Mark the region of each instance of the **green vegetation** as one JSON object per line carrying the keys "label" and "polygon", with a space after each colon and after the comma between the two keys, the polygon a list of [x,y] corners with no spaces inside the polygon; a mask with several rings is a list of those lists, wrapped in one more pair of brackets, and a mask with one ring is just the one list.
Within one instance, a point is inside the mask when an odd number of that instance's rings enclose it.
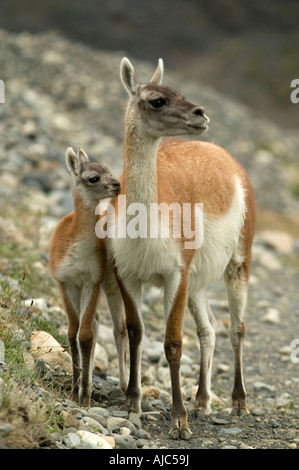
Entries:
{"label": "green vegetation", "polygon": [[291,191],[294,196],[298,198],[299,198],[299,180],[294,182],[293,182],[291,186]]}
{"label": "green vegetation", "polygon": [[40,311],[29,302],[25,303],[26,299],[42,297],[50,300],[57,297],[57,289],[46,267],[47,254],[38,249],[38,228],[40,224],[40,214],[30,213],[24,210],[23,203],[8,206],[5,201],[1,201],[0,248],[0,339],[3,343],[5,352],[4,363],[0,364],[0,376],[4,383],[3,391],[1,395],[2,401],[0,408],[0,425],[9,425],[13,428],[3,439],[5,445],[9,448],[37,448],[41,446],[54,447],[54,441],[51,434],[64,428],[63,419],[56,406],[56,401],[60,399],[62,395],[57,384],[43,376],[30,355],[30,338],[33,330],[43,330],[55,337],[60,344],[67,344],[67,339],[59,334],[57,326],[52,318],[48,319],[43,316]]}
{"label": "green vegetation", "polygon": [[17,296],[6,284],[1,281],[0,310],[1,314],[0,331],[0,337],[5,347],[5,363],[0,370],[0,375],[5,383],[0,412],[0,424],[10,424],[13,429],[4,441],[9,448],[20,448],[37,448],[41,445],[53,447],[51,433],[60,430],[64,427],[63,419],[55,408],[56,396],[53,384],[46,382],[32,362],[27,359],[28,354],[27,347],[31,332],[39,326],[53,334],[55,327],[50,323],[40,319],[32,313],[32,309],[22,306],[22,293],[23,285]]}

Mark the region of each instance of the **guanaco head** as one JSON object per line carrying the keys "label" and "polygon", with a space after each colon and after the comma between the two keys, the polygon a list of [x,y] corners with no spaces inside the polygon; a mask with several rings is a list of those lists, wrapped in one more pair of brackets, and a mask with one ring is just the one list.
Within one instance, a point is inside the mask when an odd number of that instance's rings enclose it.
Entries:
{"label": "guanaco head", "polygon": [[77,155],[75,153],[72,147],[68,147],[66,153],[66,164],[74,179],[74,193],[82,198],[83,202],[87,205],[93,206],[98,203],[100,199],[117,196],[120,191],[120,183],[112,177],[108,169],[100,163],[94,162],[90,162],[88,157],[84,150],[79,149]]}
{"label": "guanaco head", "polygon": [[209,118],[205,114],[204,108],[195,105],[187,101],[169,87],[163,86],[161,84],[163,76],[163,60],[159,59],[157,68],[150,81],[147,85],[141,85],[139,81],[132,65],[127,58],[122,58],[120,70],[122,82],[130,97],[128,112],[132,111],[130,119],[137,119],[138,127],[148,134],[157,137],[192,134],[193,135],[199,135],[205,131],[208,127]]}

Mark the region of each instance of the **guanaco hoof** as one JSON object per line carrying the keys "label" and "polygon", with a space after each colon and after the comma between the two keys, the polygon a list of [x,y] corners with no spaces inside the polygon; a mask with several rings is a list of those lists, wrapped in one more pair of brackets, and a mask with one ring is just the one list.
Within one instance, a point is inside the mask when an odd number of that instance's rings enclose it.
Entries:
{"label": "guanaco hoof", "polygon": [[170,430],[169,435],[170,438],[176,440],[180,439],[184,440],[188,440],[192,437],[192,433],[190,430],[184,429],[174,428]]}

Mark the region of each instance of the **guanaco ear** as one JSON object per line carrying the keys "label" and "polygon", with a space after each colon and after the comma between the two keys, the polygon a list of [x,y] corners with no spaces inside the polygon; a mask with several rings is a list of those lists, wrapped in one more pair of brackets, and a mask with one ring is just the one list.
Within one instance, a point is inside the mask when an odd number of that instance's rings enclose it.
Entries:
{"label": "guanaco ear", "polygon": [[89,158],[88,156],[83,149],[80,148],[78,151],[78,158],[80,163],[82,164],[88,162],[89,162]]}
{"label": "guanaco ear", "polygon": [[72,147],[68,147],[66,151],[66,164],[68,168],[71,173],[78,174],[78,158],[74,151]]}
{"label": "guanaco ear", "polygon": [[161,57],[158,62],[158,66],[149,83],[157,85],[161,85],[163,77],[164,69],[163,59],[162,61]]}
{"label": "guanaco ear", "polygon": [[123,84],[130,96],[136,96],[140,87],[141,86],[134,69],[130,61],[129,61],[126,57],[122,59],[120,69],[120,76]]}

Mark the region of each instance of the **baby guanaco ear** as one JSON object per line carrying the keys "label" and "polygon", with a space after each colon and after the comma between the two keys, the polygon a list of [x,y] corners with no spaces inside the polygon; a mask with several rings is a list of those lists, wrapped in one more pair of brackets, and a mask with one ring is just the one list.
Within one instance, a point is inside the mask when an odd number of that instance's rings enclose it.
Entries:
{"label": "baby guanaco ear", "polygon": [[83,149],[80,148],[78,151],[78,157],[80,164],[82,164],[88,162],[89,162],[89,160],[88,156]]}
{"label": "baby guanaco ear", "polygon": [[87,162],[89,162],[89,159],[87,155],[84,151],[84,150],[79,148],[77,156],[75,153],[72,147],[68,147],[66,153],[66,163],[68,168],[70,172],[77,176],[81,173],[82,169],[82,165]]}
{"label": "baby guanaco ear", "polygon": [[66,151],[66,164],[70,172],[75,174],[76,175],[77,175],[79,170],[78,165],[78,158],[74,151],[72,147],[69,146]]}
{"label": "baby guanaco ear", "polygon": [[123,84],[130,96],[136,96],[141,86],[134,69],[130,61],[125,57],[124,57],[121,62],[120,71],[120,76]]}

